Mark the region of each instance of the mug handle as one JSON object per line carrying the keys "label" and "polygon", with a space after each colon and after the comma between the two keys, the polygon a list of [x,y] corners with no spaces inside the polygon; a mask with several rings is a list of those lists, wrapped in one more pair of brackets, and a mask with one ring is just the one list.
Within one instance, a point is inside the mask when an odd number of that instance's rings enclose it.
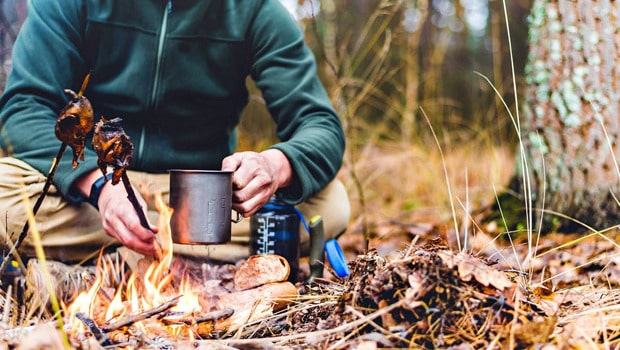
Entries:
{"label": "mug handle", "polygon": [[243,216],[237,211],[235,210],[233,211],[237,214],[235,219],[231,218],[231,222],[236,223],[238,223],[242,221],[243,220]]}

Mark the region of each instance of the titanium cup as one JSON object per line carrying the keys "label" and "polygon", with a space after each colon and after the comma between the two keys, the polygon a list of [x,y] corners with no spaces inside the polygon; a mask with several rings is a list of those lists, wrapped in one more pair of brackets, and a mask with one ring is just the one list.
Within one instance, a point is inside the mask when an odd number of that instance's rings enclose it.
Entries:
{"label": "titanium cup", "polygon": [[242,218],[238,212],[236,221],[231,219],[232,205],[232,171],[199,170],[169,169],[170,179],[170,196],[169,203],[173,213],[170,221],[172,241],[179,244],[198,245],[221,244],[231,242],[231,222],[239,222]]}

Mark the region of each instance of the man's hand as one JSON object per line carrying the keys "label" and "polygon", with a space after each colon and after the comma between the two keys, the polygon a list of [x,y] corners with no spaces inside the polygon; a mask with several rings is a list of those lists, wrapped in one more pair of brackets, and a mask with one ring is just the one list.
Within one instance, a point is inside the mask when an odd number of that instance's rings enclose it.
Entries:
{"label": "man's hand", "polygon": [[[119,241],[122,245],[139,253],[147,255],[151,255],[157,253],[155,234],[158,230],[157,227],[151,225],[152,231],[148,230],[142,226],[134,208],[128,199],[126,190],[121,184],[113,185],[108,181],[102,189],[98,202],[99,210],[102,220],[102,225],[105,232]],[[98,171],[94,171],[86,175],[76,182],[76,185],[80,191],[86,195],[89,195],[90,189],[90,185],[102,174]],[[135,192],[143,208],[147,208],[144,199],[140,196],[138,191]]]}
{"label": "man's hand", "polygon": [[233,201],[232,208],[239,212],[245,217],[251,216],[263,206],[278,189],[289,185],[292,178],[292,169],[290,163],[286,157],[281,151],[274,149],[270,149],[260,153],[252,152],[241,152],[235,153],[225,158],[222,162],[222,170],[227,171],[233,171]]}

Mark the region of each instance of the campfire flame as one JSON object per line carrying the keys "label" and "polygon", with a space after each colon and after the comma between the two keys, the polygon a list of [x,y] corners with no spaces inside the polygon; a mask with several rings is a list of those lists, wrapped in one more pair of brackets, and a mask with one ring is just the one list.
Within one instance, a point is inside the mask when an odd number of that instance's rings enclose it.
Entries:
{"label": "campfire flame", "polygon": [[[132,272],[127,279],[122,281],[115,291],[110,292],[109,268],[99,260],[94,281],[90,289],[79,294],[71,304],[64,307],[65,314],[68,315],[70,330],[77,333],[86,331],[88,327],[75,315],[82,314],[93,320],[99,325],[109,325],[117,322],[125,317],[153,309],[172,300],[176,297],[180,297],[178,301],[168,312],[174,315],[191,315],[199,312],[201,308],[198,295],[193,289],[189,279],[184,276],[178,287],[173,285],[175,273],[172,263],[173,259],[172,242],[170,227],[170,220],[173,210],[166,205],[159,194],[155,199],[157,208],[160,214],[159,221],[159,241],[161,249],[158,259],[154,259],[148,266],[143,274],[139,274],[140,268]],[[190,339],[195,339],[192,329],[184,322],[165,324],[158,319],[157,327],[164,328],[169,335],[175,338]],[[142,320],[132,324],[145,332],[153,325],[149,326],[153,321]],[[108,293],[114,297],[109,298]]]}

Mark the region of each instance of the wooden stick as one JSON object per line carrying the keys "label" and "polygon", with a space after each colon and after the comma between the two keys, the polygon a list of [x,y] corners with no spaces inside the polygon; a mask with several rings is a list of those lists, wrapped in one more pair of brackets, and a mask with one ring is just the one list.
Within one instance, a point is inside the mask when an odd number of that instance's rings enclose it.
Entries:
{"label": "wooden stick", "polygon": [[81,87],[77,95],[78,98],[81,98],[83,95],[89,82],[92,71],[89,71],[83,80]]}
{"label": "wooden stick", "polygon": [[177,315],[166,315],[162,318],[162,322],[169,324],[182,324],[192,325],[207,322],[212,322],[217,320],[230,318],[234,313],[234,309],[230,308],[224,308],[226,309],[217,310],[209,312],[204,314],[195,315],[181,315],[177,318],[174,317]]}
{"label": "wooden stick", "polygon": [[165,312],[177,304],[182,295],[179,295],[165,303],[158,306],[150,310],[145,311],[137,314],[127,316],[120,319],[119,321],[109,325],[101,327],[102,331],[107,333],[143,320],[162,313]]}
{"label": "wooden stick", "polygon": [[[62,143],[56,157],[54,159],[52,167],[48,175],[42,191],[34,205],[32,210],[35,217],[48,191],[51,186],[55,173],[58,167],[60,161],[66,149],[67,145],[66,143]],[[3,260],[0,266],[0,274],[4,272],[6,268],[11,256],[21,245],[25,239],[27,235],[29,228],[29,220],[27,219],[19,236],[15,243],[11,248],[7,254],[3,256]]]}
{"label": "wooden stick", "polygon": [[84,314],[78,311],[75,316],[91,331],[101,346],[105,347],[113,345],[111,340],[102,330],[95,321]]}
{"label": "wooden stick", "polygon": [[216,321],[221,319],[225,319],[229,318],[234,314],[235,310],[231,308],[225,308],[225,309],[213,311],[199,316],[195,318],[195,323],[199,323],[212,321]]}
{"label": "wooden stick", "polygon": [[149,230],[153,231],[150,226],[144,212],[142,207],[139,202],[136,196],[130,183],[129,178],[124,170],[122,173],[122,181],[128,195],[127,197],[133,206],[140,220],[141,225],[145,228]]}
{"label": "wooden stick", "polygon": [[[52,167],[49,172],[42,191],[33,207],[33,217],[36,215],[52,183],[55,173],[68,145],[66,142],[62,142],[62,143],[56,156],[53,161]],[[0,274],[2,274],[5,270],[12,254],[19,248],[26,237],[29,229],[29,220],[27,219],[18,238],[7,254],[3,256],[2,262],[0,266]],[[91,73],[90,71],[84,78],[80,89],[77,95],[78,99],[82,97],[89,82]],[[60,119],[63,116],[59,116]]]}

